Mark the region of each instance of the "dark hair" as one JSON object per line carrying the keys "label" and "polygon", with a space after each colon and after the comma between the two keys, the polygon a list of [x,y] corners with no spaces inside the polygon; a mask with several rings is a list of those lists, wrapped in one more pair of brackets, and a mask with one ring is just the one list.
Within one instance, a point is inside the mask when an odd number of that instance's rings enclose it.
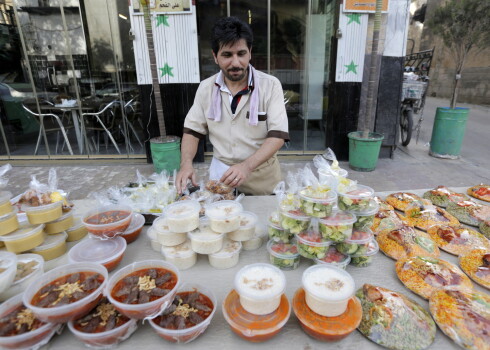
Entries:
{"label": "dark hair", "polygon": [[251,49],[253,42],[253,34],[251,29],[249,25],[236,17],[232,16],[233,17],[227,17],[221,18],[217,21],[213,27],[212,32],[212,37],[211,46],[214,53],[217,54],[220,48],[226,45],[232,45],[241,39],[245,39],[248,48]]}

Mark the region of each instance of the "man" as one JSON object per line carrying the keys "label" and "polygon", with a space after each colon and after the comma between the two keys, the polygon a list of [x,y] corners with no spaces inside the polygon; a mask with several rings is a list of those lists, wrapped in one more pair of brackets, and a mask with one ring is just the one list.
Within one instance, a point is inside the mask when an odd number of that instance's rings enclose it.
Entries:
{"label": "man", "polygon": [[185,119],[181,153],[181,167],[175,182],[180,194],[185,187],[189,178],[196,186],[196,178],[192,163],[197,150],[199,140],[208,134],[213,147],[213,158],[210,168],[210,178],[220,181],[227,185],[238,188],[240,192],[252,195],[270,195],[281,178],[280,166],[276,154],[288,138],[288,123],[281,84],[277,78],[255,70],[250,64],[253,36],[250,26],[235,17],[226,17],[218,20],[213,28],[212,50],[214,58],[220,69],[219,73],[201,82],[196,94],[194,103]]}

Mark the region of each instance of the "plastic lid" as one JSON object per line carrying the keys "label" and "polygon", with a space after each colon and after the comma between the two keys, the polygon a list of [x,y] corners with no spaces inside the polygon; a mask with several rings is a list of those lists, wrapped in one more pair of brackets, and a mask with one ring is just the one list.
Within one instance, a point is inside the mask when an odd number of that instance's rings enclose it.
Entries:
{"label": "plastic lid", "polygon": [[82,227],[84,227],[84,225],[80,216],[74,216],[74,222],[73,226],[66,230],[66,232],[70,232],[78,229]]}
{"label": "plastic lid", "polygon": [[33,268],[33,271],[29,274],[14,282],[13,285],[19,284],[23,282],[27,279],[29,278],[35,273],[39,271],[43,272],[44,263],[44,259],[41,255],[37,254],[19,254],[21,255],[17,255],[17,264],[22,263],[28,263],[32,261],[34,261],[38,264]]}
{"label": "plastic lid", "polygon": [[72,216],[73,216],[73,212],[70,211],[64,214],[59,218],[53,221],[49,222],[49,224],[59,222],[64,220]]}
{"label": "plastic lid", "polygon": [[301,190],[299,193],[300,198],[302,198],[312,202],[321,203],[329,203],[336,202],[337,200],[337,193],[332,190],[330,190],[323,195],[325,196],[312,196],[305,193],[304,194],[305,190]]}
{"label": "plastic lid", "polygon": [[330,175],[330,174],[342,177],[347,177],[348,175],[348,171],[344,169],[340,168],[337,170],[333,170],[335,169],[328,170],[324,168],[319,168],[318,171],[320,174],[325,175]]}
{"label": "plastic lid", "polygon": [[154,227],[149,227],[147,231],[146,230],[147,235],[150,240],[155,241],[157,240],[157,235],[156,231]]}
{"label": "plastic lid", "polygon": [[123,234],[121,235],[125,235],[130,234],[139,229],[144,225],[145,221],[145,219],[143,215],[138,213],[133,213],[130,224]]}
{"label": "plastic lid", "polygon": [[271,223],[268,223],[268,226],[273,228],[277,230],[283,231],[285,230],[282,226]]}
{"label": "plastic lid", "polygon": [[162,247],[161,251],[164,256],[164,257],[177,258],[186,258],[191,256],[196,253],[192,250],[192,249],[190,240],[186,240],[185,242],[176,246],[171,247],[163,246]]}
{"label": "plastic lid", "polygon": [[361,254],[352,254],[351,257],[355,257],[370,256],[375,255],[379,250],[379,246],[376,240],[375,239],[371,239],[373,240],[363,244],[369,249],[367,251]]}
{"label": "plastic lid", "polygon": [[348,212],[339,211],[339,212],[332,213],[332,215],[324,218],[319,219],[319,222],[325,225],[330,226],[348,225],[352,224],[357,221],[356,220],[356,215],[353,214]]}
{"label": "plastic lid", "polygon": [[59,206],[62,206],[63,202],[62,200],[55,202],[38,206],[33,206],[25,205],[27,204],[22,205],[22,210],[26,212],[29,212],[42,211],[55,208]]}
{"label": "plastic lid", "polygon": [[127,244],[125,239],[119,236],[112,239],[106,240],[101,240],[90,237],[77,244],[69,251],[68,255],[70,262],[76,263],[77,262],[91,262],[100,264],[104,264],[113,260],[120,256],[126,250]]}
{"label": "plastic lid", "polygon": [[242,247],[242,243],[238,241],[233,241],[227,238],[225,238],[223,242],[223,244],[222,248],[218,252],[211,254],[210,255],[210,256],[220,258],[224,258],[232,256],[240,251]]}
{"label": "plastic lid", "polygon": [[[330,301],[340,301],[350,299],[355,292],[355,284],[354,280],[350,274],[344,270],[332,265],[323,264],[319,265],[315,265],[308,268],[303,272],[302,279],[303,288],[308,292],[321,299],[327,299]],[[327,282],[336,282],[336,279],[343,283],[334,283],[331,285]],[[321,289],[323,293],[317,291]],[[314,284],[315,288],[311,288]],[[322,284],[324,285],[322,289]]]}
{"label": "plastic lid", "polygon": [[153,223],[151,227],[153,229],[157,232],[161,234],[173,234],[172,230],[171,232],[167,224],[167,219],[165,216],[161,216],[159,217],[153,221]]}
{"label": "plastic lid", "polygon": [[13,253],[5,251],[0,251],[0,268],[2,268],[6,270],[0,273],[1,274],[9,270],[11,270],[13,265],[15,270],[18,259],[17,255]]}
{"label": "plastic lid", "polygon": [[371,198],[374,194],[374,190],[370,187],[358,184],[356,189],[345,193],[339,193],[342,195],[351,198],[361,199],[366,198]]}
{"label": "plastic lid", "polygon": [[10,212],[1,216],[0,217],[0,221],[4,221],[10,219],[11,216],[17,215],[18,209],[17,207],[12,207],[12,212]]}
{"label": "plastic lid", "polygon": [[230,200],[224,200],[216,202],[210,204],[205,207],[205,212],[206,216],[212,219],[227,219],[231,217],[235,217],[243,211],[243,206],[238,202]]}
{"label": "plastic lid", "polygon": [[280,226],[280,224],[281,220],[280,215],[278,211],[275,211],[271,213],[268,220],[270,224],[272,224],[274,226]]}
{"label": "plastic lid", "polygon": [[353,213],[357,216],[368,216],[375,215],[379,210],[379,205],[375,199],[371,199],[370,201],[367,209],[362,211],[358,211],[350,210],[349,212]]}
{"label": "plastic lid", "polygon": [[8,191],[0,191],[0,204],[3,204],[3,202],[10,201],[10,200],[12,197],[12,193]]}
{"label": "plastic lid", "polygon": [[184,201],[180,201],[173,203],[169,205],[165,208],[165,216],[168,218],[186,218],[186,217],[198,214],[201,209],[200,203],[195,200],[186,200]]}
{"label": "plastic lid", "polygon": [[267,250],[271,255],[280,259],[292,259],[298,257],[299,255],[296,242],[294,240],[290,243],[278,242],[272,241],[274,240],[269,240],[267,244]]}
{"label": "plastic lid", "polygon": [[256,214],[252,212],[247,211],[243,211],[240,215],[240,229],[246,229],[254,227],[257,224],[258,218]]}
{"label": "plastic lid", "polygon": [[298,242],[299,243],[304,244],[310,246],[321,247],[325,247],[330,245],[333,243],[332,241],[324,240],[321,234],[316,232],[306,232],[304,233],[296,234],[296,238]]}
{"label": "plastic lid", "polygon": [[345,240],[346,243],[348,243],[363,244],[368,242],[372,239],[374,235],[372,231],[369,229],[365,229],[361,230],[357,229],[353,229],[352,234],[350,238]]}
{"label": "plastic lid", "polygon": [[303,211],[297,210],[291,210],[289,211],[281,211],[281,214],[287,217],[291,218],[295,220],[304,221],[309,221],[311,218],[307,215],[302,212]]}
{"label": "plastic lid", "polygon": [[219,239],[220,239],[226,234],[224,233],[219,233],[212,230],[209,223],[209,219],[205,217],[201,217],[199,221],[199,227],[192,231],[188,233],[189,238],[197,240],[206,241],[213,241]]}
{"label": "plastic lid", "polygon": [[338,251],[336,247],[337,246],[331,245],[328,249],[324,258],[320,259],[315,259],[315,262],[320,263],[327,264],[331,264],[340,266],[344,266],[348,265],[351,259],[351,258],[348,254],[344,254]]}
{"label": "plastic lid", "polygon": [[[262,263],[255,263],[242,267],[236,274],[234,280],[234,286],[239,295],[250,298],[254,300],[260,300],[272,298],[282,294],[286,287],[286,279],[284,273],[278,268],[270,264]],[[260,283],[266,280],[266,283]]]}
{"label": "plastic lid", "polygon": [[43,251],[57,246],[65,242],[68,236],[66,232],[62,232],[58,234],[44,234],[44,241],[42,244],[31,250],[32,252]]}
{"label": "plastic lid", "polygon": [[36,225],[32,225],[26,222],[21,222],[23,223],[19,223],[19,229],[11,233],[4,235],[0,236],[0,241],[13,241],[23,239],[39,233],[39,231],[42,231],[44,227],[44,224]]}

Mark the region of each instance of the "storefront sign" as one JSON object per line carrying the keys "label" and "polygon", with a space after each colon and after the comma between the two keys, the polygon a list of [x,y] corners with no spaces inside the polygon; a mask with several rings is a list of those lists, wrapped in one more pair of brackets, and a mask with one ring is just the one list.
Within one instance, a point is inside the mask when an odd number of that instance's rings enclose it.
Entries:
{"label": "storefront sign", "polygon": [[[344,0],[344,7],[343,11],[346,12],[371,13],[374,13],[376,6],[376,0]],[[385,13],[388,11],[388,6],[389,0],[382,0],[382,12]]]}
{"label": "storefront sign", "polygon": [[[150,13],[162,14],[167,13],[173,14],[180,13],[191,13],[192,11],[191,0],[145,0],[149,1]],[[144,0],[132,0],[133,6],[133,10],[135,14],[142,14],[143,12],[141,1],[146,1]]]}

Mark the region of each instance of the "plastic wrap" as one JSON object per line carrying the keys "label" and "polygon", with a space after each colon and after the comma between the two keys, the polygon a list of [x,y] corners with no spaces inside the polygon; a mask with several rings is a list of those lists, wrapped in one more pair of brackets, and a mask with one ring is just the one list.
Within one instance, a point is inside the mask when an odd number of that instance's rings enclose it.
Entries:
{"label": "plastic wrap", "polygon": [[9,180],[6,175],[6,173],[12,169],[12,167],[10,164],[6,164],[0,167],[0,190],[3,190],[7,185]]}
{"label": "plastic wrap", "polygon": [[49,171],[48,180],[47,184],[38,181],[35,175],[32,175],[28,190],[22,194],[17,204],[25,205],[32,207],[36,207],[50,204],[61,201],[63,202],[63,210],[65,211],[70,210],[72,206],[66,200],[68,193],[58,188],[58,177],[55,169],[51,168]]}
{"label": "plastic wrap", "polygon": [[299,172],[295,173],[289,171],[286,176],[286,182],[282,181],[278,183],[273,191],[276,196],[278,203],[279,210],[282,211],[299,210],[300,206],[300,201],[297,195],[301,187],[301,176]]}
{"label": "plastic wrap", "polygon": [[405,210],[409,204],[413,202],[418,201],[422,202],[423,199],[419,196],[413,193],[405,192],[397,192],[391,194],[386,197],[385,202],[386,202],[390,205],[396,209],[401,211],[405,211]]}
{"label": "plastic wrap", "polygon": [[483,201],[490,202],[490,185],[485,184],[481,184],[479,185],[473,186],[469,188],[468,187],[467,194],[475,198],[479,199]]}
{"label": "plastic wrap", "polygon": [[473,226],[478,226],[482,221],[487,220],[490,216],[490,206],[481,204],[469,200],[467,201],[461,201],[456,203],[452,202],[448,204],[446,210],[452,215],[457,218],[461,222]]}
{"label": "plastic wrap", "polygon": [[356,293],[361,303],[363,311],[363,316],[358,329],[364,336],[375,343],[387,348],[397,350],[418,350],[427,348],[433,343],[436,332],[436,326],[430,315],[424,308],[414,301],[399,293],[381,287],[368,284],[364,284]]}
{"label": "plastic wrap", "polygon": [[488,289],[490,289],[490,247],[485,249],[477,249],[466,251],[467,252],[459,257],[459,264],[462,270],[474,281],[478,283]]}
{"label": "plastic wrap", "polygon": [[433,205],[427,200],[423,200],[423,202],[416,201],[408,204],[405,210],[405,215],[399,215],[401,219],[409,225],[413,226],[425,231],[433,225],[444,224],[451,226],[458,226],[459,222],[456,218],[443,209]]}
{"label": "plastic wrap", "polygon": [[486,249],[490,249],[490,241],[483,235],[475,230],[460,226],[454,227],[447,225],[435,225],[428,228],[427,232],[441,249],[451,254],[459,256],[471,250],[481,248]]}
{"label": "plastic wrap", "polygon": [[393,230],[380,233],[376,238],[377,241],[382,252],[390,258],[397,260],[412,256],[424,256],[437,258],[441,254],[435,242],[425,233],[408,226],[403,226],[403,227]]}
{"label": "plastic wrap", "polygon": [[456,202],[469,199],[467,195],[461,193],[457,193],[442,185],[428,191],[423,194],[423,198],[431,201],[435,205],[445,208],[449,202]]}

